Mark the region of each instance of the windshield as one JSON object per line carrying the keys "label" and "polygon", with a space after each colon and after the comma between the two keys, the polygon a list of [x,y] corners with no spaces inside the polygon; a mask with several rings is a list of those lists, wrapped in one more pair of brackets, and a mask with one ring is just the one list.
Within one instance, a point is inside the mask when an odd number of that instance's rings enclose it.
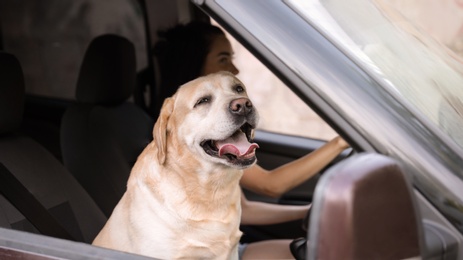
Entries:
{"label": "windshield", "polygon": [[390,3],[385,1],[355,0],[351,1],[337,0],[307,0],[303,1],[289,0],[290,5],[309,20],[341,48],[370,70],[386,86],[397,95],[402,96],[420,114],[449,137],[461,148],[463,148],[463,96],[463,59],[450,49],[429,36],[425,31],[419,29]]}

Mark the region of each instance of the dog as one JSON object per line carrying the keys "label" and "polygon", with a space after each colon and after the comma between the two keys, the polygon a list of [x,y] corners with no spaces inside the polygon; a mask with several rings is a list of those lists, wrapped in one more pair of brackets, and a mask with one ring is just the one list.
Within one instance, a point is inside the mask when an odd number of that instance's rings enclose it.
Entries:
{"label": "dog", "polygon": [[181,86],[174,95],[165,100],[153,130],[154,139],[139,156],[130,173],[126,191],[103,228],[94,240],[93,245],[159,258],[164,259],[238,259],[238,244],[242,234],[239,228],[241,212],[239,181],[245,168],[249,167],[256,162],[255,150],[259,146],[252,142],[254,130],[258,122],[258,113],[247,95],[245,85],[230,73],[220,72],[193,80]]}

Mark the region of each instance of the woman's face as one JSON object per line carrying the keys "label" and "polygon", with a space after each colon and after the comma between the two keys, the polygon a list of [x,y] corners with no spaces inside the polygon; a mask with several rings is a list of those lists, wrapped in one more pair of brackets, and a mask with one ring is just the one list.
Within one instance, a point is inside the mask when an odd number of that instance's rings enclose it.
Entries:
{"label": "woman's face", "polygon": [[239,73],[239,70],[235,66],[232,61],[233,51],[229,42],[225,35],[219,35],[214,38],[211,44],[211,50],[207,55],[205,61],[202,71],[202,76],[221,71],[227,71],[232,73],[235,75]]}

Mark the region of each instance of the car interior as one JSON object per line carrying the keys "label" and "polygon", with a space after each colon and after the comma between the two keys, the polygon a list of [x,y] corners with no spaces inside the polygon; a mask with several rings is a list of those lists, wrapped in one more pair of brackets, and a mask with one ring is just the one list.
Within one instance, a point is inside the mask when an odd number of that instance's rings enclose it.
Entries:
{"label": "car interior", "polygon": [[[21,111],[24,104],[24,80],[22,70],[18,61],[13,55],[6,53],[0,53],[2,96],[2,131],[1,140],[2,176],[11,177],[2,179],[2,185],[10,187],[8,195],[2,188],[1,206],[2,210],[1,218],[2,227],[6,227],[36,233],[48,232],[48,223],[41,224],[46,230],[37,230],[38,225],[31,224],[37,221],[47,221],[47,219],[55,219],[59,226],[65,229],[74,240],[90,243],[106,220],[105,216],[101,210],[67,169],[50,153],[41,145],[26,135],[20,132],[19,128],[23,114],[16,111]],[[30,209],[26,215],[23,211],[29,209],[32,205],[26,199],[28,194],[35,198],[38,202],[53,218],[42,217],[34,211]],[[14,179],[24,189],[14,189]],[[15,201],[26,204],[20,208]],[[51,232],[56,233],[51,225]]]}
{"label": "car interior", "polygon": [[74,175],[108,217],[125,191],[126,181],[131,169],[142,149],[151,141],[154,121],[140,106],[128,101],[133,92],[136,79],[135,49],[132,43],[125,38],[108,34],[99,36],[91,42],[85,54],[78,78],[76,89],[76,102],[65,110],[61,124],[61,143],[63,163]]}
{"label": "car interior", "polygon": [[[16,56],[3,45],[0,57],[0,69],[2,131],[0,151],[3,189],[0,196],[1,206],[0,222],[2,228],[12,229],[90,244],[109,216],[125,190],[126,181],[132,166],[140,152],[152,140],[152,130],[155,119],[148,112],[150,108],[141,104],[139,98],[134,97],[137,92],[137,54],[133,42],[126,37],[112,33],[103,33],[93,38],[87,43],[79,64],[74,97],[70,100],[26,93],[27,81],[22,69],[30,64],[22,64]],[[260,160],[265,167],[275,167],[308,153],[325,142],[289,136],[288,142],[282,141],[278,144],[262,141]],[[254,227],[241,227],[246,234],[242,240],[248,242],[277,238],[289,238],[306,236],[301,226],[301,220],[293,223]],[[312,191],[315,181],[303,185],[311,188],[300,187],[278,199],[262,196],[248,192],[248,197],[274,203],[299,204],[309,202],[308,190]],[[200,14],[195,19],[210,19],[188,1],[179,1],[179,11],[185,8],[194,14]],[[158,3],[140,1],[140,7],[151,5],[149,10],[153,10]],[[270,141],[275,137],[270,133],[262,132]],[[76,252],[61,251],[57,254],[80,254]],[[149,86],[151,92],[156,92],[155,87]],[[2,241],[11,246],[12,241]],[[277,152],[286,149],[290,152]],[[299,146],[292,149],[287,146]],[[22,241],[16,241],[23,247]]]}
{"label": "car interior", "polygon": [[[49,0],[40,3],[25,0],[21,8],[12,1],[0,2],[0,259],[54,259],[58,258],[81,259],[145,259],[145,257],[91,246],[92,241],[104,224],[124,192],[127,179],[131,169],[142,149],[151,141],[157,106],[165,97],[160,97],[156,65],[151,48],[156,40],[155,31],[175,22],[195,19],[210,21],[210,17],[188,0],[156,1],[152,0],[114,1],[116,7],[120,2],[121,11],[127,3],[136,6],[144,37],[140,43],[110,27],[97,30],[85,42],[83,49],[75,47],[72,58],[78,59],[74,81],[64,83],[76,85],[69,99],[27,92],[34,88],[32,74],[37,63],[28,64],[24,61],[55,58],[51,56],[29,59],[6,43],[14,31],[6,28],[16,20],[10,17],[24,15],[19,21],[48,18],[34,16],[33,8],[45,8],[49,5],[59,5],[65,2]],[[446,255],[438,259],[456,259],[457,240],[432,223],[428,223],[425,232],[421,223],[421,216],[411,183],[394,160],[378,154],[362,153],[347,149],[315,177],[275,199],[244,190],[247,199],[275,203],[296,205],[314,203],[306,219],[281,224],[260,226],[240,226],[244,234],[240,242],[251,242],[272,239],[296,239],[291,250],[298,259],[341,259],[348,255],[353,259],[373,259],[372,253],[390,254],[389,259],[404,259],[426,254]],[[255,141],[261,146],[258,151],[259,165],[271,169],[301,157],[323,145],[326,141],[257,130]],[[147,86],[139,85],[140,71],[147,68],[150,72]],[[391,191],[378,189],[385,182],[396,191],[391,198]],[[61,33],[66,35],[65,26],[43,22],[54,29],[63,26]],[[323,241],[334,241],[333,234],[343,243],[326,245]],[[83,4],[73,12],[83,12],[92,5]],[[382,202],[374,209],[366,198]],[[78,21],[67,20],[64,14],[54,14],[63,16],[62,21],[71,24]],[[46,77],[52,79],[60,71],[52,71]],[[346,222],[352,224],[353,229],[344,230]],[[76,28],[88,28],[77,23]],[[103,18],[110,21],[111,13]],[[423,237],[426,231],[434,234]],[[364,239],[377,236],[378,240]],[[95,1],[81,0],[84,4]],[[396,241],[397,235],[404,239]],[[15,38],[25,40],[27,36]],[[371,222],[371,211],[375,216]]]}

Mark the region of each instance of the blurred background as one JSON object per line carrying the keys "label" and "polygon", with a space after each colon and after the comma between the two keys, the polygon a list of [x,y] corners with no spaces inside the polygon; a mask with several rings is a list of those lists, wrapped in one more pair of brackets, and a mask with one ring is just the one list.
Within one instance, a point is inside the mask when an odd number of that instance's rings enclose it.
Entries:
{"label": "blurred background", "polygon": [[[230,36],[235,54],[235,62],[240,71],[238,76],[248,87],[251,97],[261,114],[260,128],[266,130],[294,135],[304,136],[326,140],[330,139],[337,134],[292,92],[277,78],[242,46]],[[401,15],[400,19],[405,19],[412,23],[418,30],[422,30],[433,36],[435,40],[448,47],[449,50],[462,59],[463,51],[463,0],[376,0],[378,6],[394,9]],[[287,107],[283,104],[294,104]]]}

